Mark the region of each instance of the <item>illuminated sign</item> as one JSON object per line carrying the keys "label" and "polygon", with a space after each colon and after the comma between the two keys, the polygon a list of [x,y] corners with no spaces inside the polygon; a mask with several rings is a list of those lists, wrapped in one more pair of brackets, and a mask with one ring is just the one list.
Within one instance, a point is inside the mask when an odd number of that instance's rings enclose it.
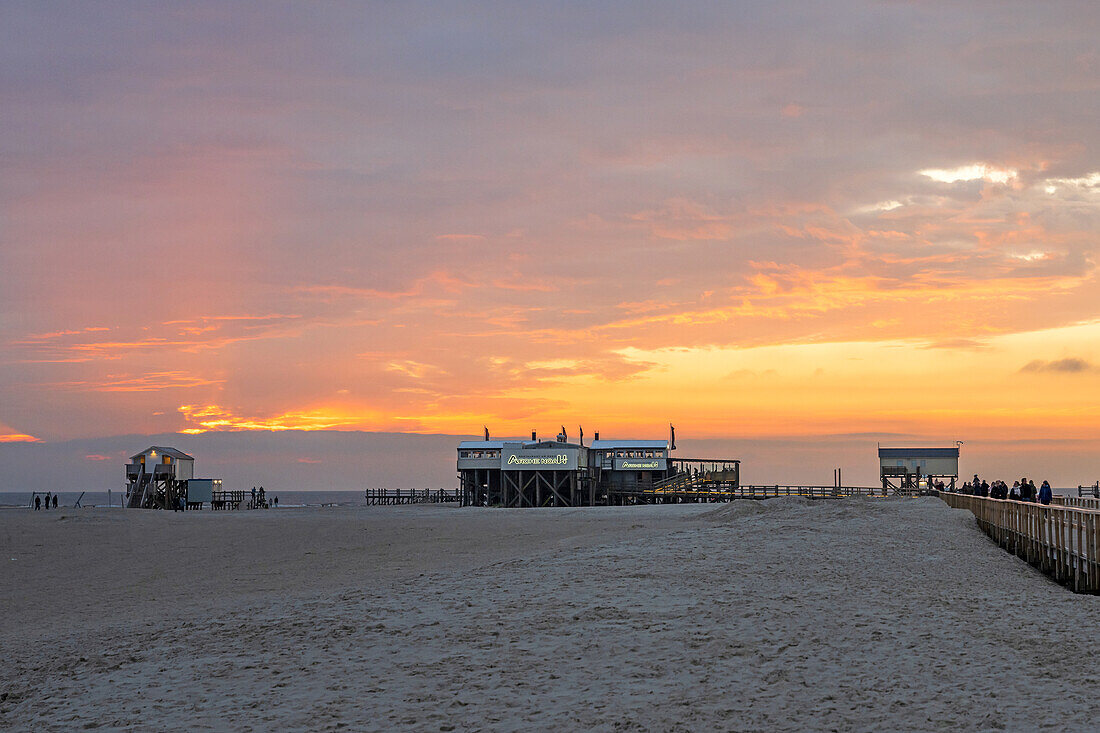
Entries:
{"label": "illuminated sign", "polygon": [[532,465],[539,466],[564,465],[569,462],[568,456],[564,454],[558,454],[550,456],[539,456],[523,457],[513,454],[508,457],[508,465]]}
{"label": "illuminated sign", "polygon": [[614,460],[614,470],[659,471],[667,470],[666,459],[651,459],[623,458]]}
{"label": "illuminated sign", "polygon": [[578,470],[579,450],[510,448],[507,444],[502,451],[500,459],[500,465],[503,470]]}

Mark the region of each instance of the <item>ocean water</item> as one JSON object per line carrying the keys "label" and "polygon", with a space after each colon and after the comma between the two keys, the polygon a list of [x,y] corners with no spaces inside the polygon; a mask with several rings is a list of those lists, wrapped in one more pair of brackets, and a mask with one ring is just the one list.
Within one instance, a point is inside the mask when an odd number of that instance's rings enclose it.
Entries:
{"label": "ocean water", "polygon": [[[280,507],[305,506],[357,506],[366,505],[365,492],[360,490],[326,491],[290,491],[268,492],[269,502],[278,496]],[[58,492],[59,507],[73,507],[79,498],[82,507],[120,507],[125,494],[121,489],[116,491],[92,491],[82,492],[64,491]],[[31,491],[22,492],[0,492],[0,508],[33,507],[33,495]],[[1078,487],[1060,488],[1056,487],[1052,491],[1057,495],[1078,496]],[[1091,491],[1086,491],[1083,495],[1092,496]]]}
{"label": "ocean water", "polygon": [[[303,506],[353,506],[366,504],[364,491],[290,491],[268,492],[267,497],[270,501],[278,496],[280,507]],[[59,506],[72,507],[79,498],[82,507],[121,507],[121,503],[124,498],[124,493],[121,489],[116,491],[112,490],[109,496],[107,491],[93,491],[81,492],[62,491],[58,493]],[[29,491],[23,492],[0,492],[0,508],[33,507],[33,494]]]}

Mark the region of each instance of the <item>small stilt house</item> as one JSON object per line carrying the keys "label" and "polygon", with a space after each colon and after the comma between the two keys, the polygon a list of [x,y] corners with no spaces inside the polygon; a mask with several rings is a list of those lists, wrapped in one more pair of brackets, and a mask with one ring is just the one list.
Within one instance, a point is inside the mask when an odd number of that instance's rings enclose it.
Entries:
{"label": "small stilt house", "polygon": [[193,505],[211,501],[211,489],[220,489],[221,481],[216,479],[194,479],[194,457],[172,447],[152,446],[132,456],[126,468],[127,485],[125,506],[129,508],[174,508],[180,504]]}

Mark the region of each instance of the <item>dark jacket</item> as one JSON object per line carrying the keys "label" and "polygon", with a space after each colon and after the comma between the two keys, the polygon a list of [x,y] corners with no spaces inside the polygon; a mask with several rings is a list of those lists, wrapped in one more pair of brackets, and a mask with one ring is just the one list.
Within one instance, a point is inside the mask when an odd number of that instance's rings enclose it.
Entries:
{"label": "dark jacket", "polygon": [[1052,489],[1048,484],[1044,483],[1038,492],[1038,499],[1041,504],[1047,505],[1051,503],[1052,497]]}

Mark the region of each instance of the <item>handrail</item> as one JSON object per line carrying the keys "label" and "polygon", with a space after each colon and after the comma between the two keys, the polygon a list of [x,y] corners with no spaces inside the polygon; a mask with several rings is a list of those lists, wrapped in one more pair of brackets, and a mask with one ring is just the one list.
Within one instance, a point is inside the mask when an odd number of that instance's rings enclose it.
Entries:
{"label": "handrail", "polygon": [[1100,594],[1100,508],[1087,508],[1054,504],[1048,505],[943,492],[939,496],[951,507],[968,510],[975,516],[978,526],[1004,549],[1015,554],[1061,583],[1080,593]]}

